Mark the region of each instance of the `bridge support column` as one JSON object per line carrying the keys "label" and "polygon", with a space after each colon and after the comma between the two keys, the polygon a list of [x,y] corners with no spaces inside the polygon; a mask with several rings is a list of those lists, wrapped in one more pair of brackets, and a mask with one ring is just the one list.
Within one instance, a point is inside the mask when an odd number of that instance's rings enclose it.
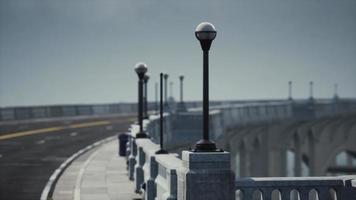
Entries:
{"label": "bridge support column", "polygon": [[178,176],[178,199],[183,200],[231,200],[235,199],[235,188],[234,184],[235,178],[234,174],[230,168],[230,152],[197,152],[183,151],[182,153],[183,167]]}

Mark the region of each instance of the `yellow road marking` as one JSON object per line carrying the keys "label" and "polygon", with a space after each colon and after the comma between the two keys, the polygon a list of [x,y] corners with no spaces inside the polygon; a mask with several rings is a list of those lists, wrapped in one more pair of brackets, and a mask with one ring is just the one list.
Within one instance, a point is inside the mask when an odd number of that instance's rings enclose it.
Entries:
{"label": "yellow road marking", "polygon": [[79,128],[90,127],[94,126],[105,125],[110,124],[110,121],[98,121],[96,122],[91,122],[78,124],[70,125],[69,128]]}
{"label": "yellow road marking", "polygon": [[70,129],[82,128],[89,127],[104,125],[110,124],[112,122],[108,121],[98,121],[94,122],[90,122],[86,123],[75,124],[68,126],[61,126],[45,128],[19,132],[11,133],[3,135],[0,136],[0,140],[10,139],[24,136],[33,135],[42,133],[46,133],[53,132],[61,130]]}
{"label": "yellow road marking", "polygon": [[8,139],[13,138],[20,137],[24,136],[37,134],[42,133],[57,131],[65,129],[62,127],[51,127],[49,128],[39,129],[26,131],[14,133],[12,133],[0,136],[0,140]]}

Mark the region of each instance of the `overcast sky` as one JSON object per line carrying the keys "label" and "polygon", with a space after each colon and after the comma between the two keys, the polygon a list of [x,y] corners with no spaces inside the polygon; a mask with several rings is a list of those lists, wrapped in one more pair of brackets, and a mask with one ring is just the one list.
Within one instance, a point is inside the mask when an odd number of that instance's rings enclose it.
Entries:
{"label": "overcast sky", "polygon": [[0,106],[88,103],[124,102],[137,100],[137,77],[134,73],[133,68],[136,62],[147,62],[151,76],[149,89],[150,94],[149,99],[154,99],[154,82],[158,81],[158,74],[163,71],[170,74],[170,79],[174,81],[174,94],[178,95],[178,75],[185,74],[185,100],[200,100],[202,96],[202,53],[199,44],[194,35],[195,28],[202,20],[214,23],[218,33],[212,45],[210,57],[210,99],[252,99],[287,98],[287,81],[292,80],[294,84],[294,97],[303,98],[308,96],[308,81],[315,81],[315,97],[331,97],[333,93],[333,83],[339,83],[339,95],[343,97],[356,97],[356,0],[208,0],[75,0],[0,0]]}

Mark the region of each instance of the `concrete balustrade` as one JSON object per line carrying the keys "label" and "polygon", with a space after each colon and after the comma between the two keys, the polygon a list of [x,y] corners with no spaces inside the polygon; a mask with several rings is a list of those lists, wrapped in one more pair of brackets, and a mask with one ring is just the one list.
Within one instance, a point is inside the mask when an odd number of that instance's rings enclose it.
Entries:
{"label": "concrete balustrade", "polygon": [[181,170],[182,166],[182,160],[178,159],[176,154],[159,154],[161,155],[156,155],[156,159],[158,167],[157,166],[158,172],[156,180],[155,178],[156,192],[156,200],[177,200],[178,182],[177,171]]}
{"label": "concrete balustrade", "polygon": [[236,200],[247,200],[256,198],[258,196],[264,200],[275,199],[287,200],[291,199],[306,200],[349,200],[356,199],[355,176],[345,176],[341,177],[292,177],[260,178],[246,178],[240,179],[235,183],[236,195]]}
{"label": "concrete balustrade", "polygon": [[[150,116],[149,120],[144,120],[144,129],[151,138],[139,139],[134,138],[140,129],[137,125],[132,125],[129,133],[130,137],[127,152],[129,178],[135,182],[135,192],[144,193],[144,200],[164,200],[168,199],[189,200],[231,199],[248,200],[256,198],[266,200],[275,199],[288,200],[286,199],[313,200],[318,196],[319,200],[356,199],[356,177],[351,176],[337,177],[310,177],[288,178],[247,178],[235,180],[234,174],[231,170],[230,152],[215,152],[203,153],[188,151],[182,151],[182,159],[173,153],[156,155],[155,153],[159,148],[158,142],[159,128],[159,116]],[[210,126],[213,139],[219,138],[227,128],[257,123],[270,122],[294,117],[294,104],[278,102],[265,105],[260,103],[241,105],[216,105],[210,112]],[[165,145],[182,145],[188,141],[195,142],[194,136],[200,137],[201,122],[200,109],[196,108],[184,113],[170,114],[165,113],[164,118]],[[321,112],[327,113],[331,110],[323,108]]]}
{"label": "concrete balustrade", "polygon": [[[314,101],[302,100],[286,101],[288,100],[270,100],[248,101],[216,101],[210,103],[212,109],[216,109],[227,115],[223,117],[227,126],[233,125],[235,120],[239,119],[240,125],[246,125],[245,122],[249,124],[269,120],[273,120],[282,119],[287,116],[300,117],[322,117],[339,114],[349,113],[356,110],[356,101],[353,99],[331,99],[314,99]],[[11,107],[6,107],[0,108],[0,121],[24,120],[61,117],[82,116],[100,115],[123,114],[130,114],[138,112],[136,103],[119,103],[117,104],[69,105],[37,106]],[[185,102],[186,108],[197,108],[201,107],[201,102]],[[151,102],[147,104],[150,111],[155,108],[155,103]]]}

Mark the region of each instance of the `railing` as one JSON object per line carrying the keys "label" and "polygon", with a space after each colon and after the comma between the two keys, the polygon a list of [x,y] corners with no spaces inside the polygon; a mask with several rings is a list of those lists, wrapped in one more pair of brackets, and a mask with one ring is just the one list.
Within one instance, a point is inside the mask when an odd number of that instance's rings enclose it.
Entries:
{"label": "railing", "polygon": [[[159,120],[158,116],[150,116],[150,120],[144,120],[144,128],[151,138],[139,139],[134,138],[139,130],[138,125],[132,125],[129,132],[130,137],[127,149],[127,155],[129,179],[135,181],[135,192],[144,194],[145,200],[182,199],[221,199],[256,200],[260,199],[267,200],[277,199],[286,200],[347,200],[356,199],[356,177],[351,176],[333,177],[310,177],[288,178],[251,178],[237,179],[236,183],[229,181],[232,176],[229,172],[229,152],[203,154],[185,151],[181,160],[175,153],[160,155],[154,154],[158,150]],[[221,133],[212,133],[213,138],[220,137],[226,129],[250,124],[283,120],[295,117],[295,104],[283,102],[278,103],[238,105],[231,106],[221,105],[214,106],[210,113],[210,129]],[[185,113],[164,114],[164,123],[165,145],[171,145],[188,141],[195,142],[194,137],[200,135],[201,122],[200,110],[197,108]],[[320,116],[327,116],[333,113],[341,113],[336,110],[331,111],[332,104],[324,104],[313,104]],[[349,103],[344,105],[339,104],[339,111],[347,108],[349,113],[356,107]],[[194,161],[193,157],[188,157],[196,154],[198,159]],[[232,199],[229,195],[231,190]],[[218,160],[222,158],[226,160]]]}
{"label": "railing", "polygon": [[[130,155],[127,157],[130,180],[134,180],[135,184],[135,191],[138,193],[145,193],[145,199],[159,200],[162,199],[177,199],[177,170],[182,165],[182,161],[179,159],[177,154],[166,154],[158,155],[154,153],[159,150],[159,146],[149,139],[146,138],[142,139],[135,139],[136,134],[138,131],[138,125],[132,125],[131,127],[129,145],[127,151]],[[146,128],[152,125],[147,121],[149,120],[145,120]],[[155,118],[152,118],[152,123],[155,123]]]}
{"label": "railing", "polygon": [[309,200],[349,200],[356,199],[356,188],[353,186],[356,182],[355,176],[345,176],[343,177],[301,177],[287,178],[283,177],[277,178],[244,178],[237,181],[235,185],[236,193],[236,199],[239,200],[261,200],[259,199],[268,200]]}
{"label": "railing", "polygon": [[[293,117],[322,117],[337,114],[347,113],[351,111],[356,111],[356,101],[353,99],[342,99],[334,100],[327,99],[323,100],[313,100],[315,101],[301,100],[290,101],[284,100],[260,100],[238,101],[215,101],[210,103],[210,107],[212,110],[216,109],[223,113],[224,122],[227,127],[234,125],[237,125],[233,122],[239,121],[239,125],[246,125],[252,123],[256,123]],[[48,118],[63,117],[100,115],[121,114],[129,114],[137,112],[137,103],[117,103],[115,104],[97,104],[75,105],[32,106],[12,107],[0,107],[0,121],[22,120]],[[201,102],[190,101],[192,102],[185,102],[186,108],[197,108],[196,111],[201,110]],[[151,101],[148,105],[148,110],[153,110],[156,108],[156,104]]]}

